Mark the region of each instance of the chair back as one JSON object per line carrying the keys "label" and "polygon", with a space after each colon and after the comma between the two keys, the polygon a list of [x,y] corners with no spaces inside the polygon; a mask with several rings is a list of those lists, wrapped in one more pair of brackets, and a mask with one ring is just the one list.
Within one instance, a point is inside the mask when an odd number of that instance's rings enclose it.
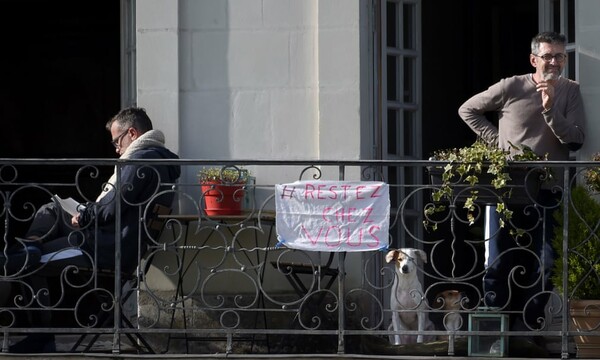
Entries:
{"label": "chair back", "polygon": [[170,215],[173,210],[169,207],[158,203],[155,203],[153,207],[149,218],[146,224],[148,235],[153,239],[158,239],[162,233],[165,224],[167,219],[162,216],[166,215]]}

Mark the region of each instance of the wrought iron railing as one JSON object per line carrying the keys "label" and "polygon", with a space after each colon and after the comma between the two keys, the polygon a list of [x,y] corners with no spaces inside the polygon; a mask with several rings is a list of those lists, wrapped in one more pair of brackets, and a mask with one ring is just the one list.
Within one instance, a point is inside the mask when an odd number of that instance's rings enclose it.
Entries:
{"label": "wrought iron railing", "polygon": [[[556,343],[550,354],[566,358],[572,351],[568,307],[572,289],[555,292],[531,269],[552,267],[552,259],[529,250],[532,243],[551,245],[553,237],[561,235],[564,250],[576,251],[591,269],[585,276],[598,280],[598,252],[585,259],[585,248],[597,247],[599,219],[584,218],[576,205],[570,207],[571,192],[583,171],[599,166],[593,162],[527,162],[530,175],[540,178],[540,170],[566,175],[563,182],[545,186],[556,202],[542,204],[531,187],[509,199],[501,195],[504,191],[482,184],[470,187],[459,181],[452,196],[434,202],[430,193],[438,187],[427,170],[443,164],[429,161],[309,161],[108,160],[80,159],[66,160],[0,159],[0,196],[4,243],[2,249],[0,323],[4,334],[3,351],[22,336],[34,333],[55,333],[60,351],[203,353],[339,353],[460,355],[468,352],[469,342],[530,337]],[[391,171],[398,174],[407,169],[421,182],[391,183],[390,249],[415,248],[425,251],[427,263],[414,260],[422,287],[403,294],[417,300],[417,306],[393,307],[395,293],[399,276],[386,258],[387,252],[339,253],[314,253],[277,246],[274,184],[305,180],[384,180]],[[71,225],[69,216],[58,217],[51,230],[66,222],[70,232],[67,249],[48,255],[31,248],[35,241],[24,237],[38,210],[55,195],[75,198],[100,215],[96,196],[114,169],[119,173],[127,166],[135,166],[142,177],[162,166],[180,166],[189,179],[202,167],[215,165],[233,170],[248,169],[251,175],[231,196],[244,207],[238,215],[208,215],[203,206],[213,188],[202,188],[198,182],[183,179],[145,190],[145,198],[128,197],[139,189],[115,181],[115,228],[132,226],[122,220],[121,211],[134,211],[140,229],[133,238],[136,244],[135,266],[119,251],[114,252],[114,267],[102,266],[99,233],[107,230],[106,219],[94,219],[81,227]],[[547,232],[550,218],[560,209],[566,225],[574,208],[590,234],[586,246],[568,250],[569,226],[560,233]],[[498,259],[510,259],[510,269],[495,280],[511,288],[502,295],[482,286],[495,262],[489,255],[490,243],[514,242],[514,248],[499,249]],[[530,217],[526,226],[507,219],[502,230],[493,211],[498,202]],[[418,312],[427,314],[431,325],[425,329],[414,327],[397,332],[392,325],[393,313],[411,322]],[[469,329],[480,319],[522,321],[519,327]],[[466,219],[463,194],[478,190],[480,201],[475,202],[473,225]],[[543,316],[529,316],[531,305],[539,299],[548,300]],[[394,346],[395,335],[402,335],[402,342],[415,342],[417,335],[425,335],[426,344]],[[133,237],[117,230],[114,234],[117,249]],[[159,211],[154,205],[175,198],[169,212]],[[67,261],[74,254],[87,260],[87,266]],[[555,260],[562,263],[563,276],[570,273],[566,257]],[[584,334],[598,337],[600,323]],[[27,256],[11,260],[17,250]],[[459,299],[447,297],[452,289]],[[510,165],[523,169],[523,162]],[[274,179],[267,184],[259,179]],[[441,211],[428,212],[434,206]]]}

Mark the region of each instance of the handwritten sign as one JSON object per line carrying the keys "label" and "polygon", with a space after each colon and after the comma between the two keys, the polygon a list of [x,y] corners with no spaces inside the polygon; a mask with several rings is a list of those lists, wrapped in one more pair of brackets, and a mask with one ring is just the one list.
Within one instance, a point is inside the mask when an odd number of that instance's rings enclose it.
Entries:
{"label": "handwritten sign", "polygon": [[289,248],[305,250],[334,252],[345,251],[349,252],[370,251],[385,248],[389,245],[389,217],[390,213],[389,186],[382,182],[310,181],[299,181],[293,183],[276,185],[276,225],[279,242]]}

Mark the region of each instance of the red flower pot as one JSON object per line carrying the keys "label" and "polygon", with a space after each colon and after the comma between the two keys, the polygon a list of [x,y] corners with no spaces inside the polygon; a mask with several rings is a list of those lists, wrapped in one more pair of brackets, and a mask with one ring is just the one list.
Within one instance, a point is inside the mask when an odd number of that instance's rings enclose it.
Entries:
{"label": "red flower pot", "polygon": [[223,215],[240,215],[242,211],[242,207],[245,191],[243,188],[245,184],[224,184],[217,182],[208,182],[201,185],[202,195],[204,199],[205,208],[205,212],[208,216]]}

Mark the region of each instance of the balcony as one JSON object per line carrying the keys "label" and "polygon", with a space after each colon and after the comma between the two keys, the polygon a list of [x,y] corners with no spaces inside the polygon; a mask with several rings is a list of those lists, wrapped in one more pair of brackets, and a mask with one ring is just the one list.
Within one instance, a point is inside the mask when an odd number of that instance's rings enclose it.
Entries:
{"label": "balcony", "polygon": [[[432,185],[427,169],[442,164],[428,161],[214,161],[204,160],[154,161],[77,159],[68,160],[0,159],[0,181],[5,261],[0,268],[1,301],[0,320],[3,331],[3,351],[27,334],[54,334],[58,353],[100,354],[175,357],[339,357],[462,357],[473,351],[483,351],[487,357],[506,351],[507,357],[567,358],[576,356],[575,334],[600,338],[600,320],[589,331],[578,333],[570,327],[569,307],[573,289],[553,290],[538,276],[529,277],[529,264],[551,267],[552,260],[527,250],[532,239],[550,245],[554,234],[536,229],[545,227],[543,219],[559,211],[566,223],[574,216],[581,217],[576,204],[570,207],[573,187],[585,170],[599,166],[594,162],[528,162],[532,177],[541,169],[566,176],[550,188],[561,194],[553,204],[536,203],[537,196],[525,184],[513,183],[516,197],[504,198],[501,191],[482,184],[472,187],[456,182],[452,197],[433,202],[431,194],[440,185]],[[302,181],[383,181],[390,186],[389,250],[362,252],[326,252],[295,250],[282,245],[277,238],[275,185]],[[119,173],[127,166],[150,171],[163,165],[178,165],[186,176],[176,183],[165,183],[150,189],[143,200],[130,201],[127,194],[135,191],[130,184],[115,183],[116,229],[132,225],[122,221],[121,211],[133,212],[136,225],[134,253],[114,252],[113,267],[108,269],[95,240],[106,227],[97,219],[80,228],[71,228],[67,248],[39,260],[10,264],[11,249],[31,244],[23,238],[37,211],[55,195],[77,199],[98,213],[96,197],[114,168]],[[482,286],[494,261],[488,255],[491,243],[504,236],[493,214],[498,203],[528,214],[534,224],[520,229],[516,248],[499,251],[498,257],[511,258],[511,267],[502,282],[510,288],[499,306],[491,306],[493,294]],[[206,165],[249,169],[252,175],[233,196],[244,208],[236,215],[208,215],[204,209],[207,193],[195,179],[195,174]],[[399,248],[423,249],[424,258],[412,257],[422,289],[412,289],[408,292],[418,305],[394,307],[391,292],[396,290],[394,261],[386,262],[387,251]],[[391,325],[393,314],[416,317],[416,312],[427,314],[431,327],[396,332]],[[481,196],[467,218],[463,197],[475,188]],[[52,262],[74,254],[85,257],[89,266],[56,264]],[[544,314],[528,323],[530,304],[544,299]],[[424,334],[425,343],[392,345],[395,335],[407,336],[409,341]],[[598,254],[587,259],[582,248],[564,249],[581,255],[582,262],[598,267]],[[162,199],[175,199],[169,210],[159,211],[154,205]],[[115,248],[122,249],[123,232],[114,231]],[[565,248],[572,234],[568,225],[562,233]],[[563,274],[571,274],[566,258],[561,258]],[[585,222],[596,235],[599,223]],[[518,300],[525,308],[503,306]],[[591,271],[585,276],[599,279],[600,274]],[[443,204],[438,213],[425,210]],[[446,298],[451,290],[459,299]],[[594,234],[588,242],[600,242]],[[274,179],[267,184],[255,179]],[[69,218],[56,219],[56,226]],[[593,306],[582,310],[588,315]],[[523,168],[522,162],[510,165]]]}

